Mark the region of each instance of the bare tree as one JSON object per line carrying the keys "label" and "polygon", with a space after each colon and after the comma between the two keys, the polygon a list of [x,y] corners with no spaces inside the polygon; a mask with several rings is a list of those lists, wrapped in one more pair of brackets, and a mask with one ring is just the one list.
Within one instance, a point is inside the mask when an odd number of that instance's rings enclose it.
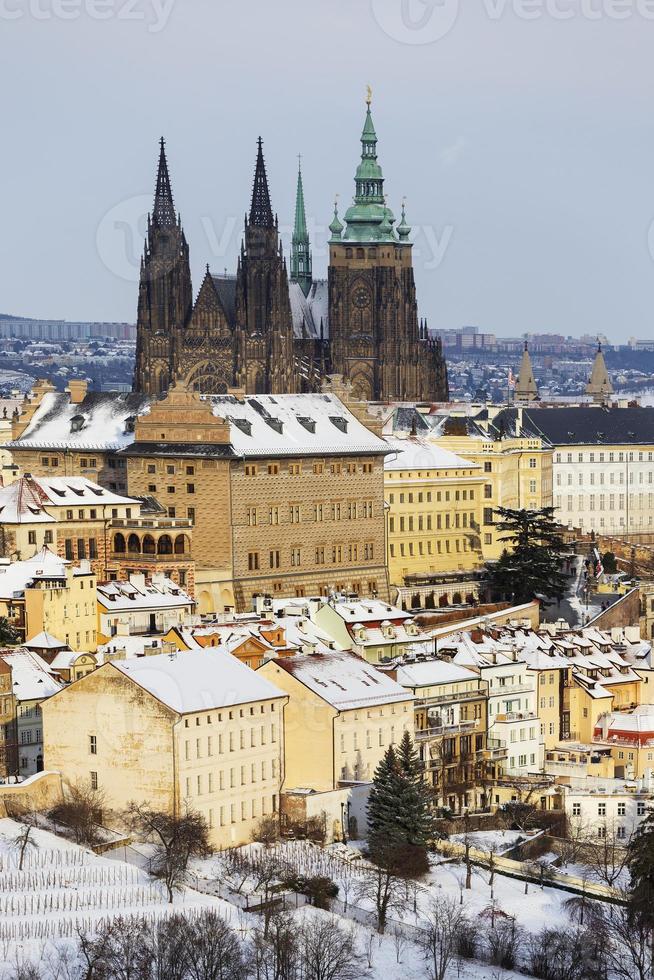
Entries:
{"label": "bare tree", "polygon": [[402,956],[408,945],[408,940],[402,929],[398,926],[395,926],[392,931],[393,943],[396,957],[396,961],[399,965],[402,961]]}
{"label": "bare tree", "polygon": [[384,934],[389,914],[392,910],[401,911],[406,907],[406,892],[404,880],[395,874],[393,868],[376,866],[366,872],[357,889],[358,896],[367,898],[373,902],[377,919],[377,929],[380,934]]}
{"label": "bare tree", "polygon": [[521,935],[514,918],[496,910],[485,933],[485,940],[488,948],[490,964],[507,969],[513,969],[516,965],[517,953],[521,940]]}
{"label": "bare tree", "polygon": [[182,914],[175,914],[166,918],[158,920],[150,931],[149,942],[151,965],[151,980],[186,980],[187,973],[188,921]]}
{"label": "bare tree", "polygon": [[623,904],[611,908],[609,915],[603,909],[601,913],[606,939],[604,947],[611,974],[621,980],[651,980],[654,975],[653,939],[651,929],[643,916],[637,914],[629,904],[629,895],[623,891]]}
{"label": "bare tree", "polygon": [[22,811],[19,816],[18,814],[13,818],[20,821],[22,826],[19,832],[13,839],[12,843],[19,856],[18,870],[23,871],[24,862],[27,851],[31,848],[38,849],[38,844],[34,837],[33,832],[37,825],[38,818],[35,811]]}
{"label": "bare tree", "polygon": [[279,840],[280,836],[279,818],[271,814],[260,818],[255,827],[252,833],[252,840],[256,842],[261,842],[267,847]]}
{"label": "bare tree", "polygon": [[427,924],[421,944],[428,964],[428,980],[445,980],[449,967],[458,954],[460,936],[466,926],[468,921],[466,912],[451,898],[438,898],[433,902],[428,915]]}
{"label": "bare tree", "polygon": [[245,969],[243,952],[238,938],[214,909],[206,909],[189,922],[187,934],[188,938],[187,959],[189,980],[240,980]]}
{"label": "bare tree", "polygon": [[173,903],[174,891],[182,886],[186,880],[190,860],[195,857],[206,857],[210,851],[208,840],[208,828],[206,822],[202,816],[188,808],[180,816],[150,808],[147,804],[137,804],[132,802],[127,809],[127,820],[132,831],[138,833],[154,845],[154,851],[149,864],[150,873],[163,881],[166,887],[169,902]]}
{"label": "bare tree", "polygon": [[150,930],[144,918],[132,917],[128,918],[118,917],[110,925],[104,934],[105,940],[103,962],[106,968],[106,975],[113,980],[149,980],[151,961]]}
{"label": "bare tree", "polygon": [[614,888],[620,884],[620,879],[623,878],[628,866],[629,854],[624,842],[617,837],[616,827],[608,822],[599,828],[599,834],[587,849],[587,860],[590,870],[590,876],[610,888]]}
{"label": "bare tree", "polygon": [[357,950],[355,939],[352,930],[342,926],[337,918],[323,917],[307,922],[302,931],[301,942],[304,976],[305,980],[358,980],[361,974],[361,958]]}
{"label": "bare tree", "polygon": [[57,823],[64,826],[77,844],[92,847],[100,842],[102,835],[101,821],[106,802],[104,793],[87,782],[79,782],[66,787],[64,799],[49,811],[49,817]]}
{"label": "bare tree", "polygon": [[256,980],[299,980],[301,965],[301,955],[298,931],[292,919],[278,913],[271,918],[267,934],[260,930],[255,930],[251,954],[251,970]]}

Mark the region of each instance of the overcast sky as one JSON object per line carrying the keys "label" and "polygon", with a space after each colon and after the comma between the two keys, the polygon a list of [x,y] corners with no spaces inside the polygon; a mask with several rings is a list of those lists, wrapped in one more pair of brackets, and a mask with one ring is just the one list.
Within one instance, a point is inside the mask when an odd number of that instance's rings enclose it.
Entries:
{"label": "overcast sky", "polygon": [[165,135],[175,199],[190,243],[195,293],[206,265],[233,271],[252,180],[256,137],[262,134],[274,207],[284,228],[292,222],[298,152],[302,155],[307,212],[314,249],[314,275],[326,275],[326,230],[338,192],[343,211],[351,200],[367,82],[373,87],[373,112],[389,203],[397,215],[404,194],[415,243],[415,265],[420,311],[434,328],[456,328],[469,323],[503,336],[527,332],[605,333],[612,339],[653,336],[654,221],[654,0],[464,0],[292,0],[0,0],[0,58],[2,139],[0,145],[0,312],[39,317],[134,321],[143,221],[153,190],[159,136]]}

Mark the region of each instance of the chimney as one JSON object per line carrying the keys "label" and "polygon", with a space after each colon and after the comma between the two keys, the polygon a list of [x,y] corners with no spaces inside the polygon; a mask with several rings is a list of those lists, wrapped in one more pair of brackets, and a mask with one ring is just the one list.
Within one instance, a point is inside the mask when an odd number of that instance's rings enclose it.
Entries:
{"label": "chimney", "polygon": [[482,643],[484,639],[484,635],[482,629],[476,628],[471,631],[470,636],[471,641],[478,644]]}
{"label": "chimney", "polygon": [[86,397],[88,386],[88,382],[84,379],[71,379],[68,384],[68,386],[65,390],[70,396],[71,404],[80,404]]}

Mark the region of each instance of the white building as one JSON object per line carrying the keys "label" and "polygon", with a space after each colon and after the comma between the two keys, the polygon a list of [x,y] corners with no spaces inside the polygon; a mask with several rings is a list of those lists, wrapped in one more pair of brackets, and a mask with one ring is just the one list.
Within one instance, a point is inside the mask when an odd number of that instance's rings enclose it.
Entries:
{"label": "white building", "polygon": [[9,651],[3,651],[0,655],[1,659],[11,668],[12,680],[12,689],[16,703],[18,758],[18,774],[22,777],[27,777],[43,770],[43,727],[40,703],[62,689],[63,685],[56,680],[47,664],[37,653],[21,648]]}
{"label": "white building", "polygon": [[148,581],[143,574],[131,574],[128,581],[110,581],[97,586],[97,596],[100,625],[100,633],[109,638],[126,629],[131,634],[162,633],[184,622],[194,611],[196,601],[176,583],[162,575],[155,575]]}
{"label": "white building", "polygon": [[654,807],[654,787],[651,780],[626,781],[618,779],[603,779],[588,777],[584,779],[573,779],[570,786],[559,786],[563,795],[565,812],[571,827],[580,835],[586,835],[600,839],[608,838],[627,843],[642,821]]}

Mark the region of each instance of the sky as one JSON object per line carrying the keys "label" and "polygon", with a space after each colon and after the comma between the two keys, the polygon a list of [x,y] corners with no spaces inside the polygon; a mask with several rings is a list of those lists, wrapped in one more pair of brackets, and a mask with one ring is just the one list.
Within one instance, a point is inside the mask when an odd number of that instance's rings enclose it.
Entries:
{"label": "sky", "polygon": [[174,195],[190,245],[194,290],[198,290],[205,267],[233,272],[249,198],[258,136],[262,135],[272,199],[288,249],[298,158],[301,153],[308,223],[314,251],[314,276],[326,276],[326,238],[336,193],[342,214],[351,201],[368,83],[373,89],[372,107],[389,204],[398,217],[403,196],[412,233],[420,315],[438,330],[471,325],[501,336],[540,332],[605,334],[613,341],[652,336],[654,287],[654,114],[652,110],[654,0],[0,0],[0,312],[50,319],[134,321],[145,218],[153,193],[159,138],[165,136]]}

